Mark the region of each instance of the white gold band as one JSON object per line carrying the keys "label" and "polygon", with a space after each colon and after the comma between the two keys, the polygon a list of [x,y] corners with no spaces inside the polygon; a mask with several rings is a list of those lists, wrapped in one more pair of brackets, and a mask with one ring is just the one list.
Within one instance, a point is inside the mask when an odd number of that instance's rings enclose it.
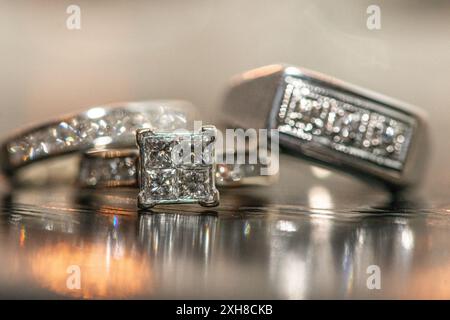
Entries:
{"label": "white gold band", "polygon": [[15,135],[2,143],[0,157],[1,166],[4,173],[8,175],[13,175],[17,169],[40,160],[75,152],[81,152],[96,147],[135,147],[135,130],[142,128],[151,128],[161,130],[173,130],[186,127],[190,116],[193,112],[193,106],[183,101],[169,101],[153,101],[124,103],[95,107],[78,114],[66,116],[60,119],[36,126]]}
{"label": "white gold band", "polygon": [[290,66],[272,65],[246,72],[236,78],[226,96],[223,107],[223,112],[229,123],[236,127],[279,129],[280,147],[314,163],[334,168],[382,183],[393,189],[403,188],[415,184],[421,179],[428,147],[426,118],[420,109],[330,77],[308,70]]}

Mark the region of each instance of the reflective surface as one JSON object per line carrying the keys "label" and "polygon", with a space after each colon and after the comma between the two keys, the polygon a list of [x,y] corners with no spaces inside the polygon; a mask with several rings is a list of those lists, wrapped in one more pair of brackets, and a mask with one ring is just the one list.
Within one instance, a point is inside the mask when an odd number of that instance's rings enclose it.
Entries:
{"label": "reflective surface", "polygon": [[[93,192],[64,187],[4,190],[0,223],[0,297],[37,298],[274,298],[289,299],[322,298],[450,298],[450,248],[449,244],[450,220],[450,205],[437,199],[431,202],[407,200],[412,194],[394,198],[385,193],[347,177],[310,167],[290,157],[282,157],[280,183],[272,188],[250,188],[221,190],[221,206],[210,210],[193,205],[159,206],[152,212],[136,212],[136,189],[108,190]],[[381,271],[381,290],[367,289],[367,267],[377,264]],[[81,275],[80,290],[70,286],[72,271],[78,267]]]}

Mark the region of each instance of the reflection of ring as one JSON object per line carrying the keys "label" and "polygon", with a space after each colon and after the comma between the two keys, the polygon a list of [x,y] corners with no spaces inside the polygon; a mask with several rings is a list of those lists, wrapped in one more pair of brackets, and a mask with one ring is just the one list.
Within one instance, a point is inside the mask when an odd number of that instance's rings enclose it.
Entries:
{"label": "reflection of ring", "polygon": [[326,76],[307,70],[279,65],[272,65],[246,72],[239,77],[227,94],[224,104],[224,113],[235,126],[255,128],[274,128],[280,131],[280,146],[319,164],[333,167],[354,174],[374,179],[392,188],[400,188],[409,186],[415,183],[421,178],[428,146],[426,124],[421,111],[416,108]]}
{"label": "reflection of ring", "polygon": [[160,130],[173,130],[186,127],[187,121],[187,113],[186,108],[192,109],[190,104],[180,101],[150,101],[146,102],[126,103],[92,108],[79,114],[69,116],[32,128],[14,136],[2,144],[0,161],[3,172],[10,175],[17,169],[36,161],[74,152],[87,150],[94,147],[105,146],[131,147],[135,145],[135,131],[140,128],[154,128]]}

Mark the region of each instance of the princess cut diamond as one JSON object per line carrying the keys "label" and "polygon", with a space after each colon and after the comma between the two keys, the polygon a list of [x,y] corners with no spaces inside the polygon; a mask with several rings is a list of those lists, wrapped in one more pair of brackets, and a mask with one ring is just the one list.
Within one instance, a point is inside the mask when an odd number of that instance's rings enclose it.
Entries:
{"label": "princess cut diamond", "polygon": [[158,200],[175,200],[177,195],[177,174],[176,169],[151,169],[145,170],[144,179],[144,183],[147,187],[153,199]]}
{"label": "princess cut diamond", "polygon": [[140,156],[140,163],[139,182],[140,190],[138,200],[139,208],[149,208],[157,204],[184,203],[198,203],[204,206],[214,206],[218,204],[218,192],[215,186],[215,164],[214,159],[215,127],[202,127],[202,132],[160,133],[155,133],[148,129],[137,130],[137,140]]}
{"label": "princess cut diamond", "polygon": [[194,198],[202,199],[208,202],[208,196],[212,195],[213,193],[211,181],[213,178],[210,168],[206,167],[200,167],[195,169],[187,168],[178,169],[180,180],[179,192],[179,196],[184,199],[196,199]]}

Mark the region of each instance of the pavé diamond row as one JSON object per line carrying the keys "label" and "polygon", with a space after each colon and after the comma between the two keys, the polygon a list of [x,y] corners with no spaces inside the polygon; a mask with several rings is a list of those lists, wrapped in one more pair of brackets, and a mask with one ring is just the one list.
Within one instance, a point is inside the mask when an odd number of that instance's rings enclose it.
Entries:
{"label": "pav\u00e9 diamond row", "polygon": [[107,150],[91,150],[83,154],[80,163],[78,181],[81,187],[110,187],[137,186],[137,165],[138,153],[136,149],[111,149]]}
{"label": "pav\u00e9 diamond row", "polygon": [[282,132],[299,138],[306,141],[314,141],[335,150],[368,160],[394,169],[401,170],[408,150],[408,146],[414,124],[414,118],[404,115],[402,120],[376,111],[376,107],[372,103],[343,94],[331,89],[305,82],[300,78],[286,77],[284,93],[278,114],[278,129]]}
{"label": "pav\u00e9 diamond row", "polygon": [[337,169],[374,182],[379,182],[391,189],[396,190],[414,185],[422,178],[425,167],[425,161],[429,144],[426,117],[421,110],[415,107],[325,75],[298,67],[277,64],[263,67],[248,71],[236,76],[224,99],[223,112],[232,127],[278,129],[280,133],[279,140],[281,148],[317,164]]}

